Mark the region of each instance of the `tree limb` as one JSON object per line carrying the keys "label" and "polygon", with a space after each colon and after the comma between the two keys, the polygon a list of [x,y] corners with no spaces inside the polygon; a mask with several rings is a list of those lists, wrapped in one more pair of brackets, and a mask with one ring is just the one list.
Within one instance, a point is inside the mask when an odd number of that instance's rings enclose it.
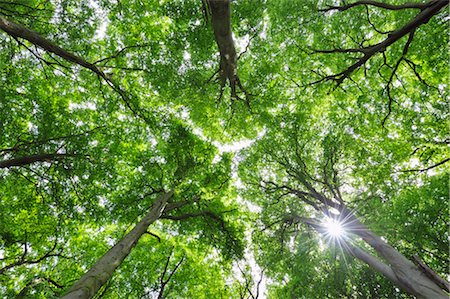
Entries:
{"label": "tree limb", "polygon": [[7,265],[0,269],[0,275],[3,274],[8,270],[15,267],[27,264],[28,265],[35,264],[39,263],[44,260],[51,257],[62,257],[61,253],[54,253],[55,250],[57,246],[57,242],[55,239],[55,242],[52,247],[45,254],[38,258],[34,259],[26,259],[26,257],[28,253],[28,247],[25,241],[24,246],[24,250],[22,255],[19,260],[16,261],[8,265]]}
{"label": "tree limb", "polygon": [[58,160],[64,157],[73,157],[77,155],[73,154],[60,154],[56,153],[52,154],[48,154],[44,153],[46,154],[39,154],[27,156],[1,161],[0,162],[0,168],[8,168],[16,166],[22,166],[31,164],[37,162],[48,162]]}
{"label": "tree limb", "polygon": [[87,61],[79,56],[68,51],[60,47],[36,32],[25,27],[19,24],[15,23],[0,16],[0,28],[15,39],[22,38],[50,53],[53,53],[67,61],[71,62],[90,70],[101,78],[115,91],[119,94],[126,105],[135,115],[147,120],[147,118],[131,104],[131,100],[122,88],[110,77],[102,71],[94,64]]}
{"label": "tree limb", "polygon": [[[231,91],[231,100],[243,100],[249,109],[250,107],[250,95],[243,86],[237,73],[237,57],[236,50],[232,34],[230,0],[205,0],[203,5],[207,4],[208,8],[207,12],[211,13],[211,21],[215,39],[219,49],[220,59],[219,69],[218,74],[218,78],[220,82],[220,92],[218,101],[222,98],[225,86],[228,80]],[[244,99],[239,98],[238,91],[244,93]]]}
{"label": "tree limb", "polygon": [[386,3],[370,0],[364,0],[360,1],[357,1],[353,3],[341,6],[329,6],[326,8],[317,10],[320,12],[326,12],[334,10],[340,11],[344,11],[354,7],[356,6],[367,5],[376,7],[389,10],[393,10],[414,9],[418,9],[422,10],[427,7],[429,6],[431,1],[427,3],[407,3],[400,5],[394,5]]}
{"label": "tree limb", "polygon": [[164,298],[164,292],[165,288],[169,282],[184,260],[185,259],[185,255],[179,260],[169,275],[167,279],[164,279],[165,275],[166,275],[171,257],[173,253],[173,246],[170,254],[167,258],[163,271],[160,278],[160,289],[157,298],[160,299]]}
{"label": "tree limb", "polygon": [[444,164],[450,160],[450,158],[447,158],[442,161],[426,168],[422,169],[415,169],[403,170],[400,172],[424,172],[437,167]]}
{"label": "tree limb", "polygon": [[326,76],[318,80],[311,83],[312,84],[316,84],[324,81],[331,80],[336,82],[338,86],[356,70],[362,66],[373,56],[378,53],[382,53],[391,45],[412,32],[422,25],[426,23],[435,15],[440,12],[443,8],[449,4],[447,0],[433,0],[426,4],[428,4],[415,18],[399,29],[390,33],[386,39],[381,42],[374,45],[359,48],[349,49],[323,50],[315,50],[316,52],[323,53],[344,52],[344,53],[359,52],[365,54],[353,64],[343,71],[333,75]]}
{"label": "tree limb", "polygon": [[0,153],[15,152],[19,150],[24,147],[27,147],[32,145],[35,146],[40,145],[53,141],[68,139],[78,137],[85,135],[87,135],[97,130],[101,130],[107,126],[99,126],[89,130],[76,134],[72,134],[54,137],[46,139],[27,142],[22,142],[19,135],[18,140],[14,146],[10,148],[0,149]]}

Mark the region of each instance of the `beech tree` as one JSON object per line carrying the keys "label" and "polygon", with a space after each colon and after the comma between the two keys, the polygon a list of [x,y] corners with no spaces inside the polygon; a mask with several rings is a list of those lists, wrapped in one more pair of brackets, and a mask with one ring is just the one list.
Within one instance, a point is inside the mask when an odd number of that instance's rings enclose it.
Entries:
{"label": "beech tree", "polygon": [[[446,294],[442,289],[444,280],[432,271],[423,271],[420,265],[416,265],[361,222],[353,208],[349,208],[355,195],[350,192],[340,192],[344,182],[338,169],[353,168],[352,162],[345,159],[349,151],[341,148],[351,141],[345,137],[329,133],[321,138],[302,125],[298,118],[285,119],[283,133],[290,137],[282,137],[278,130],[274,132],[277,136],[271,136],[270,131],[254,148],[254,156],[242,170],[250,176],[252,185],[268,196],[268,213],[273,213],[269,207],[275,205],[283,205],[284,212],[280,215],[279,207],[271,216],[273,222],[263,224],[262,231],[273,230],[275,226],[281,235],[282,240],[290,238],[286,234],[298,234],[298,226],[303,223],[328,238],[345,252],[367,264],[404,291],[419,298],[446,298]],[[345,231],[348,236],[336,236],[329,229],[330,222],[340,226],[334,229]],[[374,253],[369,252],[359,243],[352,236],[370,246]],[[303,209],[295,205],[307,204],[311,209]],[[265,196],[252,194],[254,198]],[[255,166],[261,169],[255,172]],[[443,287],[448,292],[448,285]]]}
{"label": "beech tree", "polygon": [[3,297],[32,298],[443,298],[448,297],[448,160],[448,40],[448,1],[271,1],[267,0],[137,1],[54,1],[22,0],[0,2],[0,293]]}

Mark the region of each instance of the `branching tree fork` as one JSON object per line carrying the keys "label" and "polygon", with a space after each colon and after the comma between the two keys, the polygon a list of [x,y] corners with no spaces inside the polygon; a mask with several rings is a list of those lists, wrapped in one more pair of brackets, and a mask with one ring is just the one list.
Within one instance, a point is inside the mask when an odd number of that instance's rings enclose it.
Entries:
{"label": "branching tree fork", "polygon": [[358,58],[357,61],[346,69],[336,74],[323,77],[319,80],[313,82],[312,84],[314,84],[329,80],[335,81],[339,85],[346,79],[350,77],[353,72],[364,65],[372,57],[377,54],[385,52],[387,48],[405,36],[409,36],[403,51],[401,61],[407,53],[409,46],[413,39],[415,30],[422,25],[427,23],[430,19],[441,11],[444,7],[448,6],[448,1],[444,0],[432,0],[423,4],[407,4],[399,6],[388,5],[374,1],[359,1],[355,3],[343,6],[334,6],[324,9],[319,10],[322,11],[326,11],[337,10],[342,11],[361,5],[371,5],[386,9],[420,9],[420,12],[409,22],[402,27],[392,32],[384,33],[388,36],[384,40],[378,43],[371,45],[358,48],[349,48],[345,49],[339,48],[328,50],[324,50],[314,49],[313,52],[318,53],[323,53],[327,54],[334,53],[358,53],[362,54],[362,57]]}
{"label": "branching tree fork", "polygon": [[[219,49],[220,59],[219,69],[211,78],[218,74],[218,78],[220,82],[220,94],[218,100],[222,98],[225,87],[228,81],[231,91],[231,100],[243,100],[249,109],[250,107],[250,95],[243,86],[237,73],[237,57],[235,45],[232,34],[231,21],[231,11],[230,4],[231,0],[203,0],[203,4],[207,15],[210,14],[215,39]],[[238,92],[242,92],[245,95],[243,99],[239,96]]]}
{"label": "branching tree fork", "polygon": [[[173,246],[172,249],[170,253],[167,258],[163,271],[160,277],[160,288],[158,294],[157,299],[161,299],[165,298],[164,294],[167,286],[173,276],[181,265],[185,259],[185,255],[183,255],[181,259],[177,262],[172,270],[171,270],[169,274],[168,271],[170,261],[173,254]],[[168,272],[167,278],[165,278],[167,273]]]}
{"label": "branching tree fork", "polygon": [[0,269],[0,275],[4,274],[7,271],[16,267],[23,265],[27,265],[38,264],[43,261],[50,258],[55,257],[64,257],[62,254],[62,250],[57,248],[58,246],[57,240],[55,240],[52,247],[44,254],[39,257],[34,258],[29,256],[29,247],[26,240],[23,243],[23,252],[20,258],[17,260],[1,268]]}
{"label": "branching tree fork", "polygon": [[[360,238],[376,252],[378,257],[365,250],[350,240],[342,239],[342,247],[358,259],[364,262],[408,293],[420,298],[445,298],[449,296],[442,290],[442,282],[432,279],[439,276],[435,273],[432,277],[411,261],[373,232],[357,218],[353,211],[348,208],[339,190],[338,175],[334,167],[335,159],[333,154],[328,157],[322,170],[322,174],[320,179],[310,174],[299,152],[297,152],[293,161],[284,156],[275,158],[276,162],[286,174],[291,183],[281,184],[273,181],[261,180],[261,187],[263,191],[269,194],[279,193],[281,197],[288,196],[294,196],[304,203],[314,208],[318,216],[313,218],[306,217],[293,213],[287,214],[278,223],[289,226],[303,223],[320,233],[326,233],[326,227],[320,218],[327,217],[339,220],[348,232]],[[314,185],[322,186],[324,191],[318,190]]]}
{"label": "branching tree fork", "polygon": [[[417,29],[424,24],[428,23],[430,19],[436,15],[450,3],[446,0],[433,0],[423,3],[406,3],[402,5],[392,5],[377,1],[367,1],[358,1],[346,5],[338,6],[331,6],[318,10],[322,12],[337,11],[345,11],[358,6],[366,6],[367,20],[374,30],[378,33],[387,36],[384,40],[375,44],[353,48],[337,48],[328,50],[324,49],[312,49],[313,53],[334,54],[332,53],[357,54],[361,55],[355,58],[355,62],[341,72],[334,74],[325,76],[311,83],[312,85],[326,81],[335,81],[337,86],[341,85],[346,79],[350,79],[353,72],[362,67],[373,57],[378,54],[382,54],[384,58],[384,62],[379,70],[384,66],[391,68],[391,73],[385,86],[385,90],[388,98],[388,112],[382,122],[383,126],[390,115],[392,111],[392,105],[394,101],[391,91],[394,79],[401,63],[405,62],[411,69],[420,82],[428,86],[426,82],[416,70],[416,64],[411,60],[407,58],[407,54]],[[383,32],[377,29],[370,19],[368,8],[370,6],[381,9],[392,10],[419,9],[419,13],[405,25],[395,31],[389,32]],[[408,35],[408,37],[401,55],[393,66],[388,65],[385,54],[386,50],[393,44],[397,42]]]}

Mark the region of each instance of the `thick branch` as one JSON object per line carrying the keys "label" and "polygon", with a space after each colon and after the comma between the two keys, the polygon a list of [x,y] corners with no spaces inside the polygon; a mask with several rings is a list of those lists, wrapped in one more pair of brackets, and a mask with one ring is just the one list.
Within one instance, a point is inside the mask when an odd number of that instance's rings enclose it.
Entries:
{"label": "thick branch", "polygon": [[[362,48],[352,49],[342,49],[334,50],[336,52],[361,52],[365,54],[345,70],[337,74],[328,76],[314,82],[311,84],[316,84],[326,80],[332,80],[337,82],[338,86],[353,73],[357,69],[364,65],[371,57],[378,53],[384,52],[388,47],[399,40],[403,37],[411,33],[419,27],[427,22],[443,8],[449,4],[448,0],[437,0],[435,1],[430,1],[426,7],[413,19],[408,23],[399,29],[389,34],[387,38],[378,44]],[[319,50],[323,53],[331,53],[333,50]]]}
{"label": "thick branch", "polygon": [[363,224],[356,219],[355,224],[359,229],[352,232],[359,236],[376,251],[379,256],[386,260],[386,261],[394,272],[397,278],[401,282],[400,286],[410,293],[420,298],[448,298],[439,285],[422,273],[417,266],[408,259],[393,247],[383,240],[382,238],[371,231]]}
{"label": "thick branch", "polygon": [[95,66],[95,65],[88,62],[82,58],[56,45],[47,39],[41,36],[37,33],[21,25],[8,20],[0,16],[0,28],[11,36],[15,38],[22,38],[43,49],[49,52],[53,53],[62,58],[68,61],[79,65],[92,71],[101,77],[106,78],[106,75]]}
{"label": "thick branch", "polygon": [[376,271],[380,273],[387,278],[393,283],[398,286],[402,286],[401,282],[397,278],[395,274],[391,268],[376,257],[369,253],[356,246],[344,241],[345,243],[345,247],[349,252],[352,255],[358,259],[364,262]]}
{"label": "thick branch", "polygon": [[0,161],[0,168],[8,168],[16,166],[22,166],[31,164],[37,162],[48,162],[57,160],[65,157],[72,156],[76,156],[73,154],[59,154],[55,153],[57,154],[40,154],[21,157],[8,160]]}
{"label": "thick branch", "polygon": [[[440,286],[423,274],[419,270],[412,262],[407,259],[399,252],[376,235],[369,230],[355,218],[354,226],[358,228],[351,231],[358,235],[378,253],[387,263],[382,262],[377,258],[358,247],[351,244],[344,237],[342,240],[344,247],[353,255],[364,262],[383,275],[395,284],[403,289],[407,292],[421,298],[439,298],[441,299],[448,298],[440,288]],[[303,217],[296,215],[291,215],[289,218],[296,222],[303,222],[320,233],[327,230],[318,220],[310,218]]]}
{"label": "thick branch", "polygon": [[238,89],[245,94],[245,103],[249,108],[249,103],[248,94],[241,83],[237,73],[237,57],[235,45],[232,34],[230,0],[206,0],[211,16],[212,25],[215,39],[219,49],[220,57],[220,64],[218,73],[221,87],[219,99],[220,100],[223,94],[224,88],[228,80],[231,91],[231,98],[235,100],[240,100],[238,93]]}
{"label": "thick branch", "polygon": [[127,107],[137,116],[146,119],[139,111],[132,107],[130,99],[126,93],[121,89],[119,85],[108,76],[95,65],[76,55],[60,47],[36,32],[21,25],[8,20],[1,16],[0,17],[0,28],[15,39],[21,38],[24,39],[48,52],[53,53],[67,61],[74,63],[90,70],[100,77],[105,80],[108,85],[121,96]]}

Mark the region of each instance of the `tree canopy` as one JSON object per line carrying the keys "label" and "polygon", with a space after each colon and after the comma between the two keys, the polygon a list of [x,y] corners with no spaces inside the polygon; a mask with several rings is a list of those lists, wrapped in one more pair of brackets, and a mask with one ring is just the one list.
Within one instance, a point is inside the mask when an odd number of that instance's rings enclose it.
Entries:
{"label": "tree canopy", "polygon": [[128,1],[14,0],[0,3],[0,296],[11,298],[447,298],[449,265],[448,146],[449,19],[448,0],[383,1],[239,0]]}

